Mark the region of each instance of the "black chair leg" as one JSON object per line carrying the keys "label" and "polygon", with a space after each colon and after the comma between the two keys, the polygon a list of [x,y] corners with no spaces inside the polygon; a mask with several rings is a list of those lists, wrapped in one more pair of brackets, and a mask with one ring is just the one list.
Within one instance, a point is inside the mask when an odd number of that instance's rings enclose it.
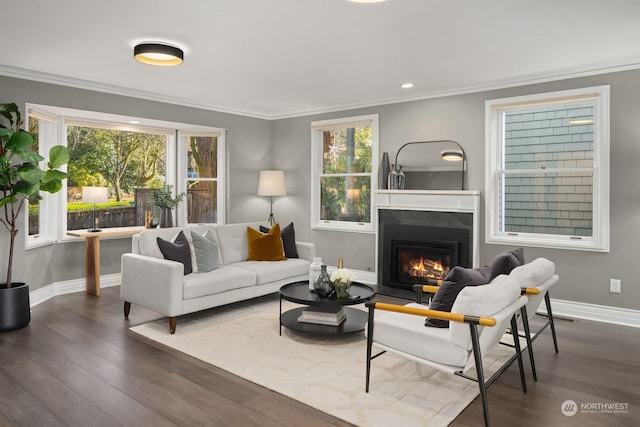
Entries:
{"label": "black chair leg", "polygon": [[519,341],[519,335],[517,327],[517,320],[515,314],[511,319],[511,323],[512,333],[514,340],[514,345],[517,357],[520,374],[523,392],[527,393],[526,381],[524,371],[520,342]]}
{"label": "black chair leg", "polygon": [[367,349],[366,372],[366,381],[365,390],[368,394],[369,390],[370,376],[372,350],[373,334],[374,307],[369,307],[368,319],[367,332]]}
{"label": "black chair leg", "polygon": [[487,395],[481,356],[478,333],[477,329],[477,325],[473,323],[469,323],[472,342],[475,363],[478,383],[483,407],[483,414],[486,427],[489,427],[490,423],[489,418],[488,404]]}
{"label": "black chair leg", "polygon": [[549,293],[547,292],[544,297],[547,310],[548,317],[550,324],[552,335],[554,345],[555,353],[559,353],[558,347],[556,333],[553,316],[551,306],[550,300]]}
{"label": "black chair leg", "polygon": [[[528,317],[526,309],[526,305],[521,308],[521,316],[523,320],[523,324],[528,350],[528,352],[530,359],[532,374],[534,381],[537,381],[537,376],[532,345],[531,333],[528,321]],[[514,335],[515,340],[516,335]]]}

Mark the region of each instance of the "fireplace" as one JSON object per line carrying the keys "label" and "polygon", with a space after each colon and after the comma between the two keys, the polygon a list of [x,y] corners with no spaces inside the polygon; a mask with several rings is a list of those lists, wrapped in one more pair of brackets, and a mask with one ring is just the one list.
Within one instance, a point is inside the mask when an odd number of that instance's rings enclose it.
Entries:
{"label": "fireplace", "polygon": [[472,235],[473,223],[472,214],[456,212],[419,211],[407,210],[379,210],[378,257],[378,283],[398,288],[413,289],[413,284],[427,284],[429,279],[442,279],[450,269],[457,265],[468,267],[473,267]]}
{"label": "fireplace", "polygon": [[459,241],[425,240],[423,241],[392,241],[390,271],[390,282],[405,284],[427,284],[429,279],[443,279],[450,269],[458,263]]}

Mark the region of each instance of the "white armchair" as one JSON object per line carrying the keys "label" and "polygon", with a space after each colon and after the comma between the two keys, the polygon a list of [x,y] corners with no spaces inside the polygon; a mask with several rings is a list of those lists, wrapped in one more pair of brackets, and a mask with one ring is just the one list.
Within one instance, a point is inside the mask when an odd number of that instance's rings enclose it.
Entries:
{"label": "white armchair", "polygon": [[[371,361],[388,351],[398,354],[416,362],[430,366],[444,372],[464,377],[478,382],[482,402],[485,425],[489,426],[489,415],[486,388],[497,379],[499,375],[511,365],[514,360],[518,361],[523,392],[527,393],[523,367],[521,347],[518,338],[516,316],[529,300],[521,294],[520,284],[510,276],[502,275],[494,279],[490,284],[463,288],[456,298],[451,313],[426,309],[424,305],[413,303],[404,306],[377,302],[368,302],[369,314],[367,329],[366,391],[369,392]],[[488,379],[485,379],[481,356],[497,345],[509,326],[514,330],[514,354],[501,368]],[[450,320],[450,328],[425,327],[424,322],[425,317]],[[472,377],[466,374],[475,364],[476,376]],[[372,351],[374,346],[382,351],[373,356]],[[377,310],[383,312],[376,315]]]}
{"label": "white armchair", "polygon": [[[545,258],[537,258],[531,262],[515,268],[510,275],[520,283],[522,294],[527,296],[528,300],[525,309],[527,320],[524,324],[525,328],[525,336],[527,339],[532,372],[534,380],[537,381],[537,375],[536,371],[532,343],[549,325],[551,329],[555,353],[558,353],[558,347],[556,334],[549,293],[550,288],[558,282],[559,278],[555,273],[555,264],[551,261]],[[528,331],[529,320],[536,316],[539,307],[544,298],[546,309],[546,321],[535,331]]]}

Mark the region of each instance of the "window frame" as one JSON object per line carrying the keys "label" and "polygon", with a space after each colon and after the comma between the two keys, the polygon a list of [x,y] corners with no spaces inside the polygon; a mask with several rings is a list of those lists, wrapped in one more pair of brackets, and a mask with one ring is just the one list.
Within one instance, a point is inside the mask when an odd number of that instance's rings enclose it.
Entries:
{"label": "window frame", "polygon": [[[485,101],[485,240],[487,244],[521,245],[525,246],[603,252],[610,252],[610,206],[609,193],[610,169],[610,86],[599,86],[490,100]],[[554,105],[578,103],[591,100],[594,104],[593,157],[592,236],[582,236],[500,231],[500,219],[504,206],[500,206],[502,191],[499,178],[508,174],[503,173],[504,163],[504,113],[526,108],[545,107]],[[523,169],[516,172],[527,172],[538,173],[538,170]],[[573,171],[585,171],[585,168],[577,168]]]}
{"label": "window frame", "polygon": [[[225,146],[226,132],[223,128],[218,130],[209,132],[178,131],[178,148],[177,158],[178,164],[177,171],[179,178],[177,188],[177,193],[186,193],[188,188],[188,183],[190,180],[188,176],[188,152],[186,144],[188,138],[194,136],[217,137],[217,178],[197,178],[200,181],[216,182],[217,200],[216,212],[217,218],[216,224],[225,224],[226,220],[225,209],[225,181],[226,172],[225,161],[226,155]],[[188,223],[187,203],[183,203],[178,206],[177,218],[178,224],[201,224],[199,223]]]}
{"label": "window frame", "polygon": [[[104,113],[27,103],[25,111],[29,113],[24,122],[28,124],[28,117],[32,114],[38,118],[42,117],[56,123],[55,136],[40,141],[39,153],[45,157],[43,164],[47,164],[49,148],[55,145],[67,145],[67,125],[92,126],[121,130],[160,133],[167,135],[166,152],[166,164],[165,183],[172,185],[177,192],[186,191],[187,168],[179,163],[180,152],[178,138],[179,133],[198,134],[219,134],[218,161],[218,185],[219,189],[218,208],[224,222],[226,207],[225,188],[227,184],[225,169],[226,160],[224,146],[225,130],[217,127],[188,124]],[[61,242],[78,241],[82,238],[67,236],[67,213],[66,209],[67,181],[63,179],[63,188],[55,194],[42,192],[43,199],[40,203],[40,235],[28,236],[28,208],[23,211],[25,225],[24,230],[26,250]],[[182,203],[176,209],[176,225],[186,225],[186,204]],[[151,124],[131,124],[140,120]],[[66,164],[60,170],[67,171]]]}
{"label": "window frame", "polygon": [[[378,187],[378,161],[379,129],[379,118],[378,114],[366,115],[318,121],[312,121],[311,127],[311,228],[317,230],[323,230],[353,232],[370,234],[375,233],[375,224],[377,224],[377,210],[375,204],[375,192]],[[323,161],[323,141],[322,134],[324,130],[341,129],[348,127],[362,126],[367,124],[372,130],[372,150],[371,157],[372,161],[370,173],[334,174],[336,176],[370,176],[371,187],[370,206],[370,222],[357,222],[321,219],[321,180]]]}

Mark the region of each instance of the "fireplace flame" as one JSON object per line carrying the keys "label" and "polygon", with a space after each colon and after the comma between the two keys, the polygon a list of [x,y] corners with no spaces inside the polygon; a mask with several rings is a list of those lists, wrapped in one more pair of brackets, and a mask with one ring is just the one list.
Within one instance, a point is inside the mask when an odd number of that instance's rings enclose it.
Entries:
{"label": "fireplace flame", "polygon": [[418,278],[442,278],[445,272],[442,264],[439,260],[435,260],[425,259],[424,257],[420,257],[419,260],[409,261],[409,273],[411,277]]}

